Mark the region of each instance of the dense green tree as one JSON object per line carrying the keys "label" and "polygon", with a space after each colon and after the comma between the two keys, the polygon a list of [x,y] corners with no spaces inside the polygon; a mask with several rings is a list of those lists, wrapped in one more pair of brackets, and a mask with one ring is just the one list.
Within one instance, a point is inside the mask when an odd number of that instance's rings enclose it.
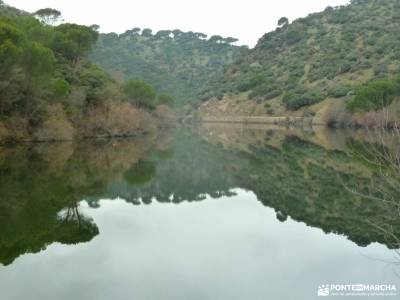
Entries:
{"label": "dense green tree", "polygon": [[147,37],[152,37],[152,30],[148,28],[146,28],[142,30],[142,36]]}
{"label": "dense green tree", "polygon": [[169,30],[162,30],[158,31],[155,35],[155,38],[158,39],[169,38],[171,33],[173,32]]}
{"label": "dense green tree", "polygon": [[124,173],[124,179],[131,185],[133,185],[138,186],[143,185],[151,180],[156,174],[156,167],[154,163],[150,161],[140,161]]}
{"label": "dense green tree", "polygon": [[95,65],[90,65],[82,70],[79,74],[79,78],[81,83],[86,89],[86,104],[93,106],[102,105],[107,99],[104,99],[104,90],[108,82],[110,82],[110,77],[104,70],[99,67]]}
{"label": "dense green tree", "polygon": [[153,109],[156,104],[155,99],[156,101],[156,93],[153,87],[147,83],[143,81],[139,80],[129,80],[124,83],[123,88],[125,94],[129,102],[137,106],[142,108]]}
{"label": "dense green tree", "polygon": [[209,41],[212,42],[217,42],[215,43],[222,42],[224,40],[222,36],[218,35],[214,35],[210,37]]}
{"label": "dense green tree", "polygon": [[177,38],[183,34],[183,32],[181,30],[177,29],[176,29],[171,32],[174,34],[174,38]]}
{"label": "dense green tree", "polygon": [[[20,101],[21,96],[20,95],[21,83],[23,80],[23,75],[21,72],[17,72],[17,67],[21,60],[24,50],[25,39],[22,32],[16,27],[1,20],[0,21],[0,95],[0,118],[11,111],[12,111],[16,103]],[[17,78],[19,80],[13,80]]]}
{"label": "dense green tree", "polygon": [[196,35],[197,38],[202,39],[206,39],[207,37],[207,35],[203,33],[199,32],[197,32]]}
{"label": "dense green tree", "polygon": [[350,111],[363,111],[378,110],[383,108],[387,106],[392,103],[396,96],[400,96],[400,76],[395,79],[381,79],[370,83],[358,89],[355,96],[352,100],[348,102],[348,107]]}
{"label": "dense green tree", "polygon": [[29,43],[25,49],[22,60],[23,65],[29,77],[31,78],[49,74],[54,70],[54,65],[56,61],[53,53],[50,49],[45,47],[39,43],[35,42],[31,42],[33,43]]}
{"label": "dense green tree", "polygon": [[61,54],[75,64],[88,52],[98,39],[98,32],[89,27],[75,24],[61,24],[55,28],[56,33],[53,47],[56,52]]}
{"label": "dense green tree", "polygon": [[65,100],[65,99],[68,95],[70,91],[70,85],[66,80],[62,78],[58,78],[53,81],[53,94],[55,98],[55,99],[60,100]]}
{"label": "dense green tree", "polygon": [[38,19],[45,24],[50,25],[52,25],[59,21],[61,18],[61,12],[57,10],[50,8],[45,8],[39,10],[32,14]]}
{"label": "dense green tree", "polygon": [[229,44],[231,44],[239,41],[238,39],[231,37],[229,37],[222,40],[225,40],[223,41]]}
{"label": "dense green tree", "polygon": [[289,19],[287,17],[283,17],[279,19],[278,22],[278,26],[283,27],[288,25],[289,23]]}
{"label": "dense green tree", "polygon": [[94,24],[89,27],[94,31],[98,32],[100,29],[100,25],[96,24]]}
{"label": "dense green tree", "polygon": [[35,122],[36,122],[42,108],[42,96],[45,91],[51,74],[53,73],[56,61],[53,52],[39,43],[33,42],[27,45],[22,58],[22,65],[26,75],[25,92],[26,96],[25,100],[22,104],[24,111],[26,117]]}
{"label": "dense green tree", "polygon": [[171,106],[172,106],[174,102],[174,98],[169,94],[163,93],[158,96],[157,103],[160,104]]}
{"label": "dense green tree", "polygon": [[24,39],[22,32],[15,27],[0,20],[0,55],[1,67],[0,72],[4,73],[8,70],[9,66],[15,63],[20,55],[22,54],[22,46]]}

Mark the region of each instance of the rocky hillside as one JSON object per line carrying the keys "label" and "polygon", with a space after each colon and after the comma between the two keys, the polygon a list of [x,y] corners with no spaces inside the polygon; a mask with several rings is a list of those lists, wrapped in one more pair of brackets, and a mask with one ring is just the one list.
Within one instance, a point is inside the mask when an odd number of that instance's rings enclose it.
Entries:
{"label": "rocky hillside", "polygon": [[191,32],[183,32],[179,30],[163,30],[153,34],[151,29],[134,28],[120,35],[114,33],[102,34],[97,45],[92,52],[90,58],[118,77],[126,79],[143,79],[155,86],[157,91],[172,94],[176,99],[176,104],[180,107],[186,103],[197,99],[198,94],[208,83],[211,78],[222,75],[228,65],[241,55],[249,50],[245,47],[239,47],[232,44],[238,40],[230,37],[226,38],[216,35],[209,38],[203,33]]}
{"label": "rocky hillside", "polygon": [[275,31],[265,34],[258,42],[255,48],[250,50],[248,54],[240,57],[227,71],[222,78],[203,92],[202,97],[203,101],[214,99],[206,104],[205,110],[210,113],[224,112],[225,113],[251,115],[298,115],[306,113],[314,114],[321,110],[341,102],[350,101],[360,86],[382,79],[389,80],[400,71],[400,2],[396,0],[353,0],[349,5],[337,7],[327,7],[323,12],[315,13],[291,23],[287,18],[281,18]]}

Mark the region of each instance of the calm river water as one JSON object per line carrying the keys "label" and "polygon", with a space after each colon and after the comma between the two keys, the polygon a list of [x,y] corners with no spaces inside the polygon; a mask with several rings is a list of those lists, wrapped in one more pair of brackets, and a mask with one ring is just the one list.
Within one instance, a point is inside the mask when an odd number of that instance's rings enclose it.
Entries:
{"label": "calm river water", "polygon": [[[371,142],[362,133],[322,130],[316,131],[288,130],[279,128],[219,126],[213,125],[189,130],[183,128],[135,139],[71,143],[29,145],[0,149],[0,299],[114,300],[137,299],[150,300],[169,299],[173,300],[300,299],[318,299],[318,288],[323,285],[342,284],[376,284],[395,285],[400,290],[400,258],[397,254],[400,220],[396,204],[362,195],[381,190],[385,183],[376,179],[376,169],[354,153],[354,149],[362,149]],[[388,299],[396,296],[375,296],[367,299]],[[338,295],[336,299],[353,298]]]}

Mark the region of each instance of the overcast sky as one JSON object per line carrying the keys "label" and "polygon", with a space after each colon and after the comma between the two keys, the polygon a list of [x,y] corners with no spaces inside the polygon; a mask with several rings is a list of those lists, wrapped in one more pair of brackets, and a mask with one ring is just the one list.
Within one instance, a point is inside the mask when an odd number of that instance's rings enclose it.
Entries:
{"label": "overcast sky", "polygon": [[101,26],[100,32],[115,32],[120,33],[135,27],[150,28],[156,31],[162,29],[179,29],[185,31],[203,32],[209,35],[218,34],[225,37],[230,36],[238,38],[241,44],[253,46],[264,33],[275,29],[278,19],[283,16],[288,17],[291,21],[299,17],[303,17],[313,12],[321,11],[327,6],[334,6],[347,4],[350,0],[280,0],[276,1],[260,0],[199,0],[195,1],[187,0],[115,0],[111,1],[87,0],[4,0],[8,4],[32,12],[41,8],[50,7],[61,11],[66,21],[87,25],[97,24]]}

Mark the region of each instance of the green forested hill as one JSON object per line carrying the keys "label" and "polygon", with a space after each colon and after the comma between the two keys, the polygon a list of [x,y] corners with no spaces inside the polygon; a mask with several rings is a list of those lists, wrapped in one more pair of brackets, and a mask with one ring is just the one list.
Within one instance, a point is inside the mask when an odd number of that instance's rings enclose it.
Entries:
{"label": "green forested hill", "polygon": [[243,94],[251,100],[266,107],[274,107],[277,103],[290,112],[329,98],[345,98],[355,93],[360,85],[383,78],[387,79],[400,72],[400,2],[396,0],[353,0],[349,5],[337,7],[328,7],[323,12],[315,13],[291,23],[284,17],[279,20],[278,28],[274,31],[266,34],[259,40],[255,48],[250,50],[248,54],[240,57],[229,69],[222,78],[203,92],[202,99],[207,100],[214,97],[221,99],[228,94],[235,101],[235,95]]}
{"label": "green forested hill", "polygon": [[176,104],[180,106],[184,103],[196,100],[198,92],[204,88],[211,78],[222,74],[227,66],[233,62],[235,58],[247,51],[247,47],[239,47],[231,44],[238,40],[231,38],[224,38],[220,36],[213,36],[209,38],[203,33],[163,30],[153,34],[150,29],[133,28],[120,35],[114,33],[102,34],[97,45],[93,50],[90,56],[93,61],[99,64],[109,71],[126,79],[136,79],[141,78],[154,85],[159,92],[166,92],[173,95],[176,99]]}
{"label": "green forested hill", "polygon": [[142,80],[128,81],[121,84],[100,67],[90,62],[86,56],[99,37],[98,25],[88,26],[66,23],[60,24],[61,12],[50,8],[41,9],[34,13],[25,12],[9,6],[0,1],[0,143],[28,141],[69,140],[74,138],[104,136],[121,136],[134,135],[154,128],[167,117],[172,120],[171,112],[166,105],[171,103],[171,97],[165,94],[157,95],[153,87]]}

